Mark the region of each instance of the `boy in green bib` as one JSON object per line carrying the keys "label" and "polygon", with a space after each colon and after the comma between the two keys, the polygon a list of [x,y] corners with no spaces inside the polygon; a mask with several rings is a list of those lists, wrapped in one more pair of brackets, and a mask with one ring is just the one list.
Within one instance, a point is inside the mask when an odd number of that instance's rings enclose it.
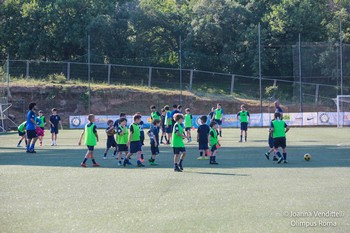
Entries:
{"label": "boy in green bib", "polygon": [[241,111],[237,113],[237,118],[240,122],[240,130],[241,128],[240,134],[240,138],[239,142],[242,142],[243,135],[243,131],[245,135],[245,142],[247,142],[247,137],[248,123],[250,119],[250,115],[248,111],[246,111],[246,108],[244,104],[242,104],[241,107]]}
{"label": "boy in green bib", "polygon": [[134,122],[130,125],[129,129],[129,133],[127,145],[129,148],[129,152],[125,159],[124,160],[123,164],[124,168],[127,164],[131,165],[130,161],[129,160],[131,156],[135,153],[137,153],[137,166],[140,167],[144,167],[144,166],[141,161],[142,146],[141,143],[141,134],[139,124],[141,121],[141,115],[136,114],[133,118]]}
{"label": "boy in green bib", "polygon": [[209,140],[210,147],[211,153],[210,160],[209,164],[212,164],[217,165],[216,158],[217,150],[220,145],[218,140],[217,123],[214,121],[210,123]]}
{"label": "boy in green bib", "polygon": [[17,146],[17,147],[21,147],[21,144],[24,139],[26,146],[27,144],[26,129],[26,121],[22,122],[18,127],[18,134],[21,138],[18,143]]}
{"label": "boy in green bib", "polygon": [[82,133],[80,137],[78,145],[79,145],[80,147],[83,136],[85,135],[84,142],[85,140],[85,145],[87,146],[88,150],[81,165],[83,167],[87,167],[86,163],[87,159],[91,158],[92,159],[93,167],[97,167],[100,166],[95,160],[93,154],[94,148],[99,140],[99,138],[97,132],[97,128],[95,124],[94,125],[95,120],[95,116],[93,114],[89,114],[88,117],[88,119],[89,123],[85,125],[84,131]]}
{"label": "boy in green bib", "polygon": [[185,110],[186,114],[184,115],[185,127],[186,135],[188,139],[188,142],[191,142],[192,140],[191,136],[192,122],[192,116],[190,112],[190,108],[186,108]]}
{"label": "boy in green bib", "polygon": [[[281,163],[283,160],[285,164],[289,162],[285,159],[287,159],[286,144],[286,134],[289,130],[289,128],[287,124],[282,120],[282,116],[280,112],[273,113],[275,118],[271,123],[270,131],[272,134],[274,146],[274,150],[275,154],[279,157],[277,163]],[[283,151],[283,158],[280,152],[278,150],[279,147],[281,147]]]}
{"label": "boy in green bib", "polygon": [[156,110],[156,106],[155,105],[151,105],[153,106],[150,106],[151,114],[151,118],[152,122],[154,120],[161,120],[161,114]]}
{"label": "boy in green bib", "polygon": [[[174,119],[176,123],[174,125],[172,135],[172,144],[174,155],[174,171],[177,172],[182,172],[183,168],[182,164],[186,154],[185,143],[184,145],[183,139],[188,138],[184,134],[183,122],[184,118],[182,114],[176,114],[174,115]],[[181,156],[180,158],[180,154],[181,152]]]}
{"label": "boy in green bib", "polygon": [[222,124],[223,116],[224,112],[220,103],[219,104],[218,102],[217,107],[214,111],[213,120],[217,123],[220,137],[222,137]]}
{"label": "boy in green bib", "polygon": [[[46,119],[44,115],[43,116],[43,111],[41,110],[37,113],[39,113],[39,116],[37,117],[40,121],[40,124],[38,125],[44,132],[45,128],[44,128],[46,125]],[[39,142],[40,142],[40,146],[42,146],[43,140],[43,136],[38,136]]]}
{"label": "boy in green bib", "polygon": [[122,154],[124,151],[126,157],[128,153],[128,146],[127,146],[129,134],[127,127],[127,119],[125,118],[120,118],[118,123],[117,134],[117,139],[118,157],[118,166],[122,166]]}

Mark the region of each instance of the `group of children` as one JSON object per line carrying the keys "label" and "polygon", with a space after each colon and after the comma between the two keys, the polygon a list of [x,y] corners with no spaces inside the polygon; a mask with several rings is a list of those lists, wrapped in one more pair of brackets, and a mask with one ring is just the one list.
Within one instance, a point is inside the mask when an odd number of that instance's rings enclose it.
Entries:
{"label": "group of children", "polygon": [[[191,131],[193,128],[192,121],[193,119],[189,108],[185,108],[185,116],[181,112],[181,106],[173,105],[172,112],[167,105],[161,110],[161,113],[157,112],[156,108],[153,104],[150,108],[151,112],[151,126],[147,134],[150,139],[151,156],[149,160],[150,165],[157,165],[156,161],[156,157],[159,153],[159,145],[163,143],[163,139],[165,139],[165,144],[171,144],[174,154],[174,172],[183,172],[183,162],[186,156],[186,149],[184,139],[187,139],[190,143],[192,140]],[[114,122],[110,120],[107,121],[108,126],[106,130],[107,138],[106,148],[103,158],[107,160],[107,154],[110,148],[114,147],[113,154],[118,161],[119,166],[131,165],[130,158],[133,154],[137,154],[137,167],[144,167],[144,160],[142,148],[144,139],[143,123],[141,114],[137,113],[133,116],[133,120],[128,129],[127,124],[126,114],[121,112],[120,118]],[[220,146],[218,138],[219,132],[217,131],[218,123],[214,119],[210,122],[210,126],[207,125],[207,116],[201,116],[201,125],[197,131],[197,142],[199,143],[200,157],[197,159],[202,159],[203,153],[205,159],[210,159],[209,164],[217,164],[216,159],[217,150]],[[81,164],[82,167],[87,167],[86,163],[87,159],[91,158],[94,166],[99,166],[94,159],[93,152],[98,140],[98,136],[96,128],[94,114],[89,114],[88,119],[89,123],[85,125],[84,129],[79,140],[79,146],[84,136],[84,141],[88,149],[84,159]],[[159,137],[160,129],[162,129],[162,135],[160,140]],[[222,121],[222,115],[216,119]],[[122,159],[123,152],[125,155]]]}
{"label": "group of children", "polygon": [[[39,116],[36,116],[36,103],[29,103],[29,110],[27,114],[27,119],[18,126],[18,135],[21,137],[16,147],[21,147],[22,142],[24,139],[26,146],[26,153],[36,153],[35,148],[35,143],[39,138],[40,146],[44,145],[43,144],[43,140],[46,123],[46,119],[42,110],[39,111]],[[58,109],[54,108],[51,111],[52,115],[51,115],[49,120],[50,128],[50,132],[52,136],[52,146],[57,146],[57,135],[59,131],[58,125],[60,125],[62,130],[63,129],[60,116],[56,114]]]}

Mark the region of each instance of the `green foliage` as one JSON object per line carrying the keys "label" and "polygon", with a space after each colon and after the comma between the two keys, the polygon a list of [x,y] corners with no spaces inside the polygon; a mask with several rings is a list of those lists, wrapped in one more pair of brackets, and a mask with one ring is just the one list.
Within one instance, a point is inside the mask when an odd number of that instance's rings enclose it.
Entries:
{"label": "green foliage", "polygon": [[67,80],[64,74],[62,73],[60,74],[52,74],[48,75],[47,80],[51,82],[52,83],[64,84],[68,81]]}

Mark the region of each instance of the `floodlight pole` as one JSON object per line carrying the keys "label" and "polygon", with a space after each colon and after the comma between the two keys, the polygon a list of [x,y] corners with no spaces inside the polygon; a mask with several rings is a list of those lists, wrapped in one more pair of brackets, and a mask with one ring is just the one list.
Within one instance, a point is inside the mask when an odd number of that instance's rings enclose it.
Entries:
{"label": "floodlight pole", "polygon": [[301,63],[302,65],[301,60],[301,34],[299,33],[298,50],[298,58],[299,74],[299,83],[300,85],[299,90],[300,94],[299,92],[300,106],[300,112],[303,112],[302,93],[302,76]]}
{"label": "floodlight pole", "polygon": [[340,36],[339,41],[340,39],[339,43],[340,45],[339,49],[340,55],[340,95],[343,95],[343,54],[342,49],[343,45],[342,38],[342,22],[341,19],[339,23],[340,25],[340,30],[339,34]]}
{"label": "floodlight pole", "polygon": [[[261,122],[263,122],[262,102],[262,79],[261,62],[261,26],[259,21],[258,28],[258,48],[259,66],[259,90],[260,102],[260,106]],[[260,125],[263,126],[263,125],[264,124]]]}
{"label": "floodlight pole", "polygon": [[181,34],[179,37],[179,64],[180,80],[180,103],[182,106],[182,47]]}
{"label": "floodlight pole", "polygon": [[88,35],[88,111],[90,115],[91,113],[91,83],[90,85],[91,81],[91,62],[90,58],[91,60],[90,47],[90,35]]}

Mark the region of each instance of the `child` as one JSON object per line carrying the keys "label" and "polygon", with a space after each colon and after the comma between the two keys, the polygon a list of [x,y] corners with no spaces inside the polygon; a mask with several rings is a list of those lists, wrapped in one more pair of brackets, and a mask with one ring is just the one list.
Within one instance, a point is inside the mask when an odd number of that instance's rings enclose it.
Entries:
{"label": "child", "polygon": [[151,119],[152,121],[156,119],[159,120],[161,120],[161,115],[157,110],[156,112],[156,107],[157,106],[153,105],[151,107],[150,105],[151,115]]}
{"label": "child", "polygon": [[209,112],[208,116],[210,120],[210,122],[214,120],[214,116],[215,112],[213,111],[215,111],[215,107],[212,107],[210,112]]}
{"label": "child", "polygon": [[[269,133],[268,140],[269,150],[264,154],[265,156],[268,160],[270,159],[269,156],[274,150],[274,143],[271,131],[270,130],[272,129],[269,129]],[[278,161],[278,157],[277,159],[276,155],[273,156],[273,161]]]}
{"label": "child", "polygon": [[29,106],[29,110],[27,114],[26,129],[27,143],[26,152],[29,153],[36,153],[35,148],[35,144],[37,140],[36,127],[36,116],[35,112],[36,108],[36,103],[30,103]]}
{"label": "child", "polygon": [[166,112],[164,108],[161,111],[161,124],[162,134],[160,142],[160,144],[163,144],[163,139],[164,137],[167,142],[168,140],[166,135],[165,120],[166,116]]}
{"label": "child", "polygon": [[171,139],[172,135],[173,124],[172,121],[171,113],[170,109],[168,105],[167,104],[164,108],[166,112],[165,121],[165,127],[168,138],[167,140],[167,144],[170,144]]}
{"label": "child", "polygon": [[57,110],[58,109],[54,108],[52,110],[52,116],[51,114],[49,122],[50,124],[50,131],[52,135],[52,142],[51,146],[57,146],[57,135],[59,131],[58,126],[60,124],[62,131],[63,129],[60,116],[58,115],[57,114]]}
{"label": "child", "polygon": [[223,110],[220,103],[219,104],[218,102],[217,107],[214,111],[214,114],[213,118],[215,122],[216,122],[218,126],[219,132],[220,137],[222,137],[222,130],[221,128],[223,116],[224,111]]}
{"label": "child", "polygon": [[198,128],[197,131],[197,141],[199,144],[199,150],[200,156],[196,159],[201,160],[203,159],[203,151],[205,155],[205,159],[209,159],[210,151],[209,153],[209,148],[208,144],[209,144],[208,138],[209,138],[210,127],[206,124],[207,120],[207,116],[200,116],[201,124]]}
{"label": "child", "polygon": [[99,138],[97,132],[97,128],[95,124],[94,125],[95,120],[95,116],[93,114],[89,114],[88,117],[88,119],[89,123],[85,125],[84,131],[82,133],[80,137],[78,145],[80,146],[81,145],[81,141],[85,133],[85,145],[87,146],[88,150],[85,156],[83,161],[80,165],[80,166],[85,167],[87,167],[86,163],[87,159],[91,158],[92,159],[93,167],[97,167],[100,166],[95,160],[93,154],[94,148],[99,140]]}
{"label": "child", "polygon": [[248,123],[250,119],[250,116],[248,110],[247,112],[244,104],[242,104],[241,107],[241,111],[237,113],[237,118],[240,122],[241,126],[240,127],[241,131],[240,132],[240,138],[239,142],[242,142],[243,132],[245,133],[245,142],[247,142],[247,137]]}
{"label": "child", "polygon": [[117,143],[114,136],[116,134],[115,127],[113,125],[113,120],[108,120],[107,123],[108,127],[106,129],[107,138],[106,149],[104,153],[103,159],[107,159],[107,154],[110,148],[112,147],[116,148],[114,150],[113,156],[115,156],[117,152]]}
{"label": "child", "polygon": [[190,113],[190,108],[186,108],[185,110],[186,114],[184,115],[185,127],[186,135],[188,139],[188,142],[192,142],[191,134],[192,126],[192,115]]}
{"label": "child", "polygon": [[151,149],[152,157],[149,159],[150,165],[158,165],[155,161],[156,157],[159,153],[159,147],[158,149],[159,143],[159,129],[160,121],[159,119],[155,119],[152,123],[151,128],[148,132],[148,134],[150,138]]}
{"label": "child", "polygon": [[[141,149],[141,153],[140,157],[141,156],[140,160],[143,164],[144,162],[144,157],[142,147],[144,144],[145,135],[144,134],[144,122],[141,120],[138,125],[140,129],[140,137]],[[134,115],[140,115],[142,117],[141,113],[139,112],[138,112]]]}
{"label": "child", "polygon": [[[277,112],[274,114],[275,120],[271,121],[271,128],[270,130],[273,136],[274,146],[274,150],[275,154],[279,157],[277,163],[281,163],[283,160],[285,164],[289,162],[285,159],[287,159],[286,144],[286,134],[289,130],[289,129],[288,125],[280,118],[282,117],[280,112]],[[278,150],[279,147],[281,147],[283,151],[283,158]]]}
{"label": "child", "polygon": [[[39,125],[39,126],[43,132],[45,130],[44,128],[46,125],[46,119],[44,115],[43,116],[43,111],[41,110],[37,113],[39,113],[39,116],[37,118],[42,122]],[[43,136],[38,136],[39,142],[40,142],[40,146],[42,146],[43,138]]]}
{"label": "child", "polygon": [[218,163],[216,162],[217,146],[221,146],[220,145],[218,141],[217,123],[214,121],[210,123],[210,129],[211,127],[209,134],[210,139],[209,139],[211,151],[210,162],[209,164],[212,164],[217,165]]}
{"label": "child", "polygon": [[142,151],[141,146],[141,137],[140,128],[138,124],[141,122],[141,115],[136,114],[133,118],[134,122],[130,125],[129,129],[129,133],[127,145],[129,148],[129,152],[124,160],[123,165],[125,168],[126,164],[131,165],[129,161],[130,157],[135,153],[137,153],[137,166],[140,167],[144,167],[144,166],[141,161],[141,155]]}
{"label": "child", "polygon": [[127,124],[127,119],[125,118],[120,118],[119,120],[117,132],[117,138],[118,156],[118,166],[122,166],[122,161],[121,163],[122,158],[122,154],[124,151],[126,157],[128,153],[128,146],[127,148],[128,138],[128,130],[126,126]]}
{"label": "child", "polygon": [[22,122],[18,127],[18,134],[21,138],[18,143],[17,146],[17,147],[21,147],[21,143],[23,140],[24,138],[26,146],[27,144],[26,129],[26,121]]}
{"label": "child", "polygon": [[126,113],[122,112],[121,112],[119,116],[120,118],[115,121],[113,127],[114,125],[115,129],[118,129],[119,123],[119,119],[124,118],[128,117],[127,116]]}
{"label": "child", "polygon": [[[183,140],[184,138],[188,138],[184,135],[184,130],[182,125],[183,121],[184,118],[182,114],[178,113],[174,115],[174,119],[176,123],[174,125],[172,135],[172,145],[174,153],[174,171],[177,172],[182,172],[183,168],[182,164],[184,159],[186,155],[186,151],[185,146]],[[181,156],[179,161],[179,156],[181,152]]]}

